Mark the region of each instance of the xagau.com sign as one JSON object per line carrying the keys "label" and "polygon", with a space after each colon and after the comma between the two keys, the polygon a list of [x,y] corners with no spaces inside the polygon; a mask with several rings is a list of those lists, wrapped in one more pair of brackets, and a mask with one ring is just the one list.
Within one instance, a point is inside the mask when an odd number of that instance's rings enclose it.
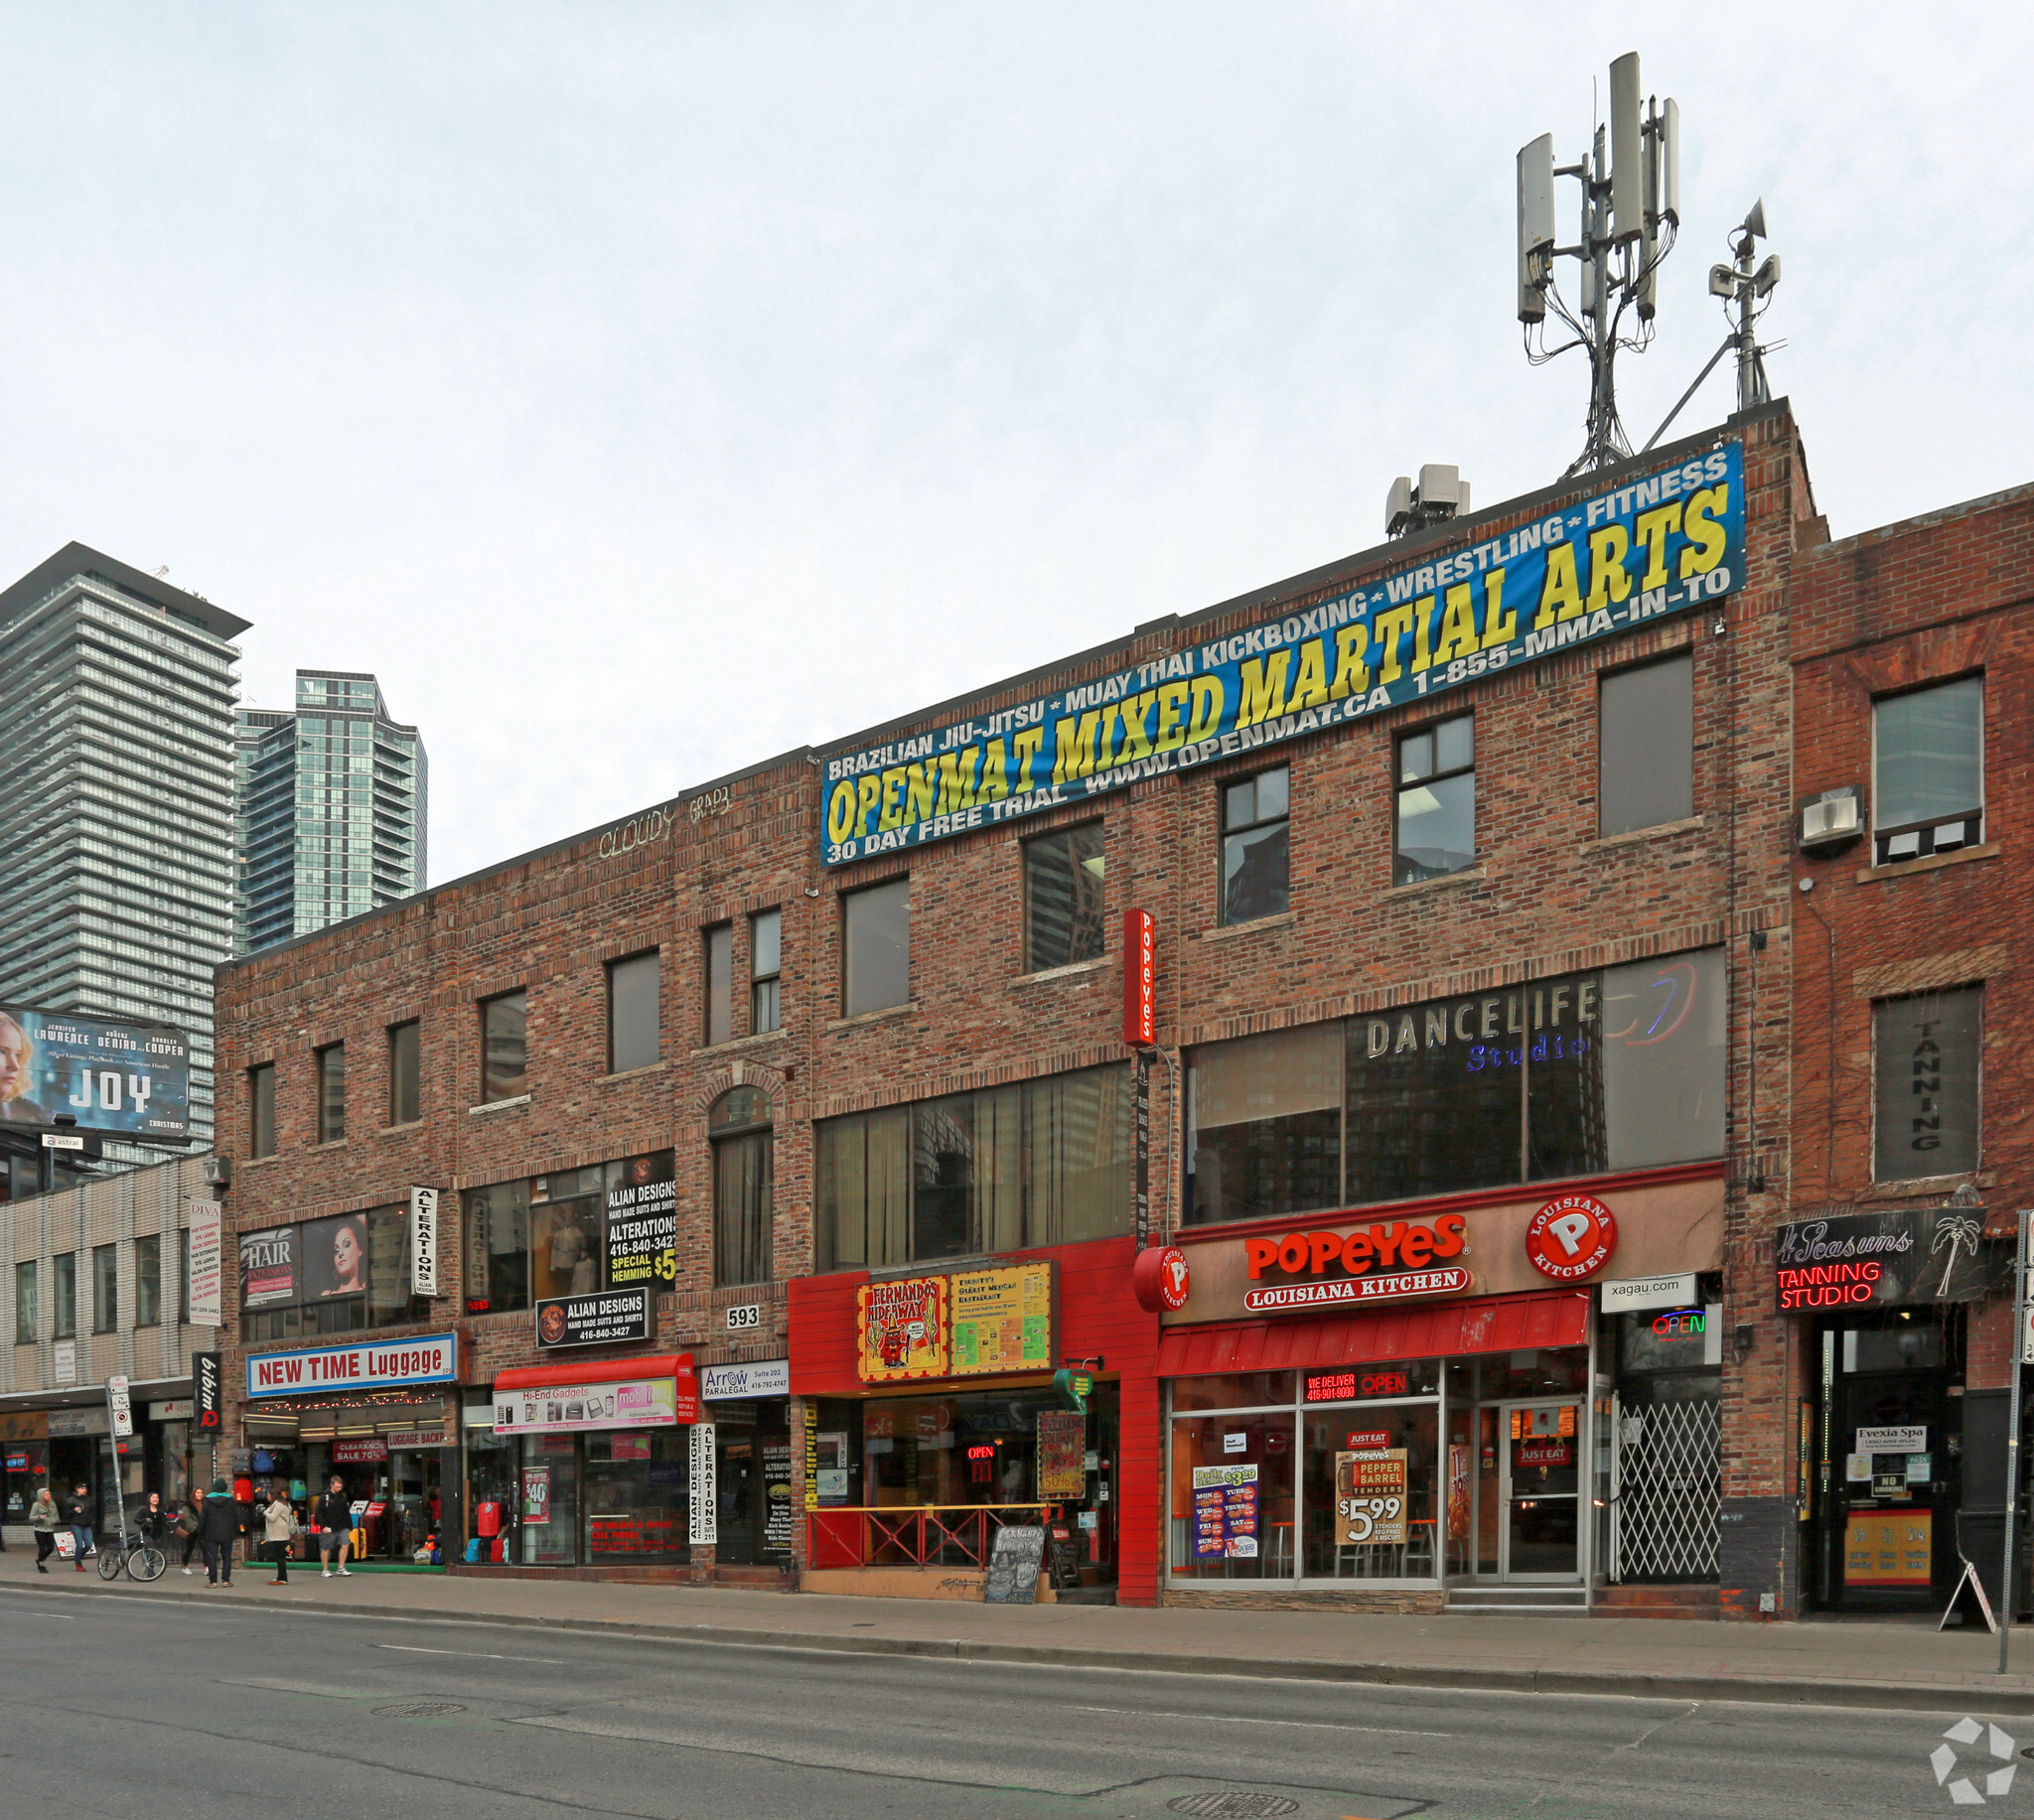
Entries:
{"label": "xagau.com sign", "polygon": [[[1939,1787],[1945,1787],[1954,1805],[1984,1805],[2005,1796],[2012,1787],[2018,1763],[2014,1760],[2015,1741],[1997,1726],[1966,1717],[1944,1733],[1943,1740],[1928,1758]],[[1972,1750],[1983,1740],[1985,1750]]]}

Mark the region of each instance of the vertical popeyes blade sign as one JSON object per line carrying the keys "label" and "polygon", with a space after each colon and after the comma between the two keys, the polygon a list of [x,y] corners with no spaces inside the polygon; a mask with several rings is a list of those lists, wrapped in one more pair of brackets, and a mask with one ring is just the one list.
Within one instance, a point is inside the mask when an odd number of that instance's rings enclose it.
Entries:
{"label": "vertical popeyes blade sign", "polygon": [[1135,1243],[1141,1251],[1149,1242],[1149,1096],[1148,1050],[1155,1045],[1155,935],[1153,918],[1147,910],[1126,909],[1123,919],[1123,1042],[1133,1049],[1134,1203]]}

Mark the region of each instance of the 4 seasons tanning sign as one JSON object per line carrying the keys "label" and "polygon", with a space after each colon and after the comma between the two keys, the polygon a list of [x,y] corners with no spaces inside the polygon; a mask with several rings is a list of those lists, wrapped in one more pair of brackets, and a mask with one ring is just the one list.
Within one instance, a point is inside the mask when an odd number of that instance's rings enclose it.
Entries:
{"label": "4 seasons tanning sign", "polygon": [[826,759],[822,862],[832,867],[996,825],[1153,777],[1353,722],[1727,596],[1745,586],[1743,445],[1733,441],[1308,608],[1009,708]]}

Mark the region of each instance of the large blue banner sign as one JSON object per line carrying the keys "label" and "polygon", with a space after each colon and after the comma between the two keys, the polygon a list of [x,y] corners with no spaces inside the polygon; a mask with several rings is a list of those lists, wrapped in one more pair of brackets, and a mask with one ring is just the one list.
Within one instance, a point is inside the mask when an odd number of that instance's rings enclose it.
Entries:
{"label": "large blue banner sign", "polygon": [[830,867],[950,837],[1431,697],[1524,661],[1605,637],[1727,595],[1745,586],[1742,444],[1732,443],[1311,608],[1005,710],[827,760],[822,858]]}
{"label": "large blue banner sign", "polygon": [[188,1040],[169,1026],[115,1021],[0,1003],[0,1121],[50,1127],[60,1114],[71,1118],[78,1129],[147,1139],[180,1140],[188,1136]]}

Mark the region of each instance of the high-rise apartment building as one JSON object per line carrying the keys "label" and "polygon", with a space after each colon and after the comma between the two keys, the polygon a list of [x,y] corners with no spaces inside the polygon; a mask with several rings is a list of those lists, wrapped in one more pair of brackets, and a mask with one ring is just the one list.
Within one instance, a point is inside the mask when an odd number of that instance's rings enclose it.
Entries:
{"label": "high-rise apartment building", "polygon": [[238,783],[236,952],[249,953],[380,907],[425,888],[427,860],[427,757],[416,729],[393,722],[372,674],[298,670],[293,711],[241,708],[235,735]]}
{"label": "high-rise apartment building", "polygon": [[[235,639],[249,622],[78,543],[72,543],[0,594],[0,998],[46,1009],[172,1024],[191,1038],[191,1143],[209,1148],[213,1126],[213,971],[232,954]],[[161,1153],[107,1139],[106,1160],[117,1164],[159,1160]]]}

